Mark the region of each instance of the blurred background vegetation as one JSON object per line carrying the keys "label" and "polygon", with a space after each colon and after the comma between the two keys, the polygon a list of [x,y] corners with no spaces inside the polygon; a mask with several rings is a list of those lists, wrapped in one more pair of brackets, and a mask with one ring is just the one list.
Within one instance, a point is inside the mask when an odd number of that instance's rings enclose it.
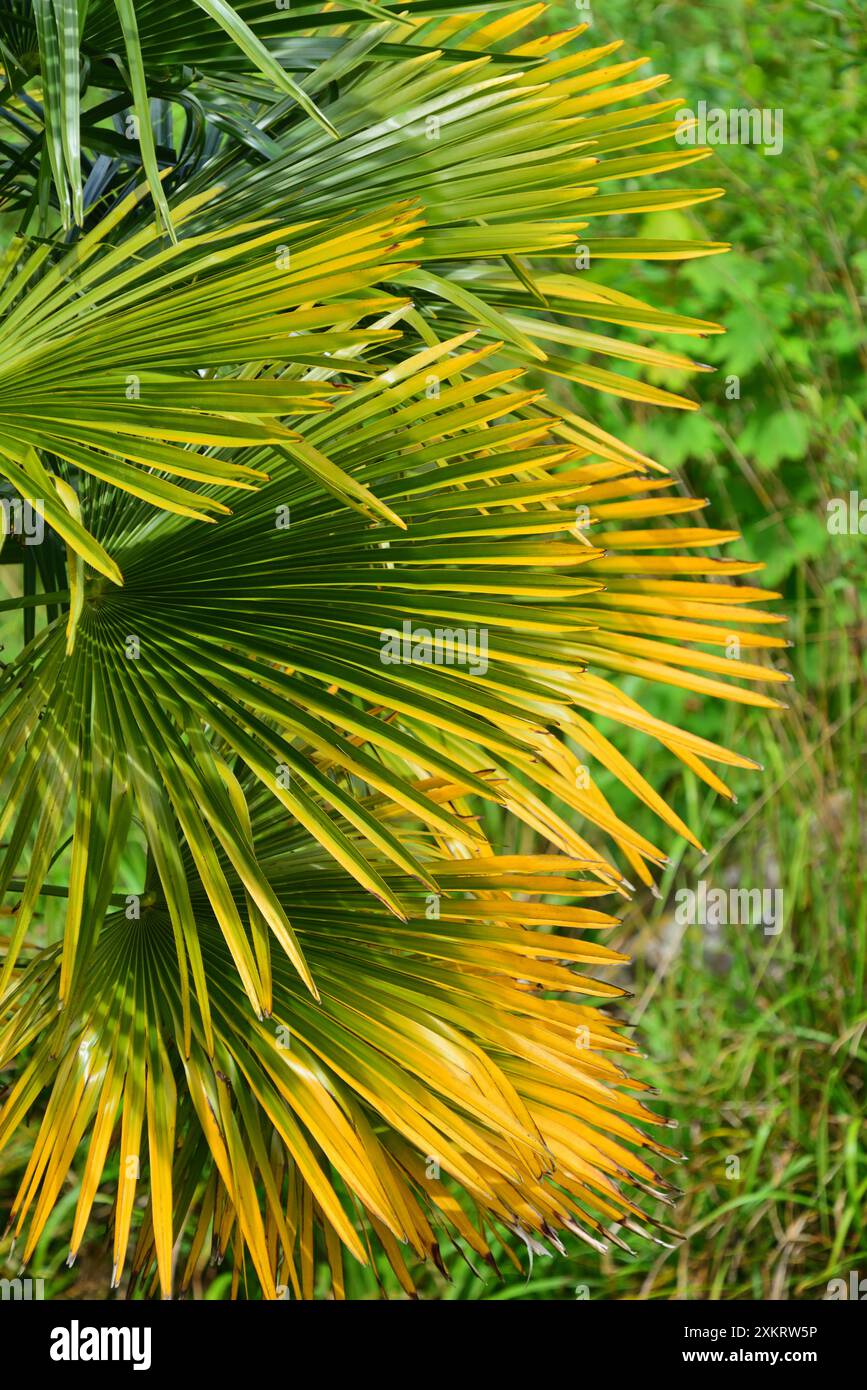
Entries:
{"label": "blurred background vegetation", "polygon": [[[727,553],[765,562],[764,584],[778,592],[792,642],[790,708],[775,717],[630,680],[627,687],[658,715],[759,759],[764,775],[735,774],[735,807],[715,798],[656,751],[649,778],[696,829],[706,856],[677,840],[657,896],[638,895],[608,943],[634,957],[623,1018],[634,1024],[644,1057],[636,1069],[659,1090],[658,1112],[678,1121],[683,1163],[666,1173],[686,1194],[664,1218],[680,1235],[668,1248],[632,1241],[634,1256],[615,1250],[602,1258],[581,1247],[502,1265],[503,1281],[475,1273],[456,1251],[445,1251],[452,1282],[433,1269],[421,1283],[422,1297],[437,1299],[686,1299],[821,1299],[831,1278],[867,1271],[865,1114],[867,902],[864,802],[867,535],[833,535],[827,528],[827,503],[855,492],[867,500],[867,332],[867,162],[864,90],[867,8],[840,0],[719,0],[698,4],[596,0],[553,5],[558,28],[590,18],[594,44],[625,37],[624,57],[644,55],[686,106],[782,109],[785,147],[777,157],[750,146],[719,146],[713,159],[677,176],[725,189],[727,196],[691,212],[645,217],[647,236],[704,238],[733,243],[730,255],[686,263],[606,264],[605,277],[635,295],[726,326],[727,334],[701,344],[717,374],[700,378],[701,413],[663,412],[596,395],[591,405],[596,422],[677,471],[684,491],[710,498],[712,525],[738,528],[744,538]],[[674,893],[703,879],[714,886],[780,887],[784,895],[784,928],[774,937],[755,927],[682,927],[674,916]],[[56,1229],[67,1222],[78,1193],[72,1185],[49,1223],[29,1274],[46,1278],[50,1297],[106,1297],[106,1256],[98,1231],[72,1271]],[[401,1296],[389,1272],[347,1268],[348,1297]],[[652,840],[661,834],[651,815],[605,777],[599,782],[618,810]],[[0,1156],[0,1204],[7,1205],[23,1155]],[[231,1275],[216,1270],[199,1296],[227,1297]],[[0,1275],[14,1273],[9,1240],[0,1241]],[[623,749],[647,773],[649,745]],[[695,388],[668,375],[659,382],[688,394]],[[107,1225],[114,1193],[105,1184],[102,1199]]]}

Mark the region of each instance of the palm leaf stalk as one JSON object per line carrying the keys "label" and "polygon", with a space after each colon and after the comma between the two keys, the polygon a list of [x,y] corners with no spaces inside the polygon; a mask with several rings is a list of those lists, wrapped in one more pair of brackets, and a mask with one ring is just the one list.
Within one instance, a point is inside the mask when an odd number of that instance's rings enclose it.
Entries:
{"label": "palm leaf stalk", "polygon": [[[781,703],[756,686],[788,680],[767,658],[785,645],[763,591],[737,581],[761,567],[714,553],[737,536],[705,525],[664,468],[593,424],[593,392],[681,410],[696,402],[643,380],[648,370],[701,374],[704,365],[655,341],[720,331],[614,289],[606,263],[629,258],[689,259],[725,248],[623,236],[623,215],[697,204],[718,189],[645,188],[643,180],[707,155],[671,148],[677,100],[634,104],[660,82],[584,43],[582,29],[533,37],[540,7],[304,6],[41,5],[4,5],[4,197],[25,213],[6,255],[0,298],[0,479],[48,525],[35,559],[8,537],[0,558],[23,574],[0,614],[20,616],[20,635],[0,681],[1,1066],[10,1076],[0,1115],[0,1148],[25,1132],[31,1153],[9,1217],[28,1261],[75,1165],[82,1179],[69,1237],[76,1257],[103,1183],[114,1182],[112,1281],[168,1297],[229,1254],[235,1293],[310,1298],[320,1260],[342,1296],[345,1258],[387,1262],[410,1294],[413,1262],[461,1253],[496,1266],[495,1250],[560,1248],[567,1232],[599,1248],[667,1231],[647,1205],[672,1198],[651,1160],[675,1157],[622,1063],[635,1046],[600,1006],[624,993],[595,972],[625,959],[597,941],[636,882],[650,885],[666,854],[619,817],[596,783],[602,768],[694,845],[693,832],[618,747],[618,734],[639,730],[725,797],[725,769],[754,769],[750,759],[655,717],[621,684],[626,675],[772,710]],[[86,115],[84,74],[115,50],[120,32],[128,59],[111,113]],[[139,116],[139,168],[101,135],[125,110]],[[505,855],[488,827],[505,817],[533,834],[542,853]],[[184,112],[195,102],[200,138],[191,142]]]}

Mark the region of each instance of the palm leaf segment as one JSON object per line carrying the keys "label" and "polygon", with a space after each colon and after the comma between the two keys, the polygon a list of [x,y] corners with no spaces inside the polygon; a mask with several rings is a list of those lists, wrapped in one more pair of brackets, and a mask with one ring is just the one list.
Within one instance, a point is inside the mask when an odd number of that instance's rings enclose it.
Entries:
{"label": "palm leaf segment", "polygon": [[[589,770],[598,763],[695,844],[691,831],[617,749],[617,729],[642,730],[724,795],[717,766],[750,767],[749,761],[651,716],[611,678],[623,672],[762,706],[778,702],[725,678],[785,680],[770,667],[717,654],[735,631],[745,650],[781,647],[758,590],[729,582],[756,567],[705,555],[733,535],[679,522],[702,504],[672,495],[664,469],[607,436],[559,393],[555,380],[683,409],[693,403],[644,384],[634,368],[700,369],[686,357],[629,338],[619,330],[700,336],[715,327],[656,310],[570,267],[590,217],[692,203],[709,192],[599,193],[600,184],[676,167],[684,153],[634,153],[671,137],[670,104],[622,106],[648,85],[573,38],[519,40],[528,11],[480,24],[457,10],[446,19],[367,22],[298,38],[319,54],[306,94],[338,88],[327,114],[340,139],[277,92],[253,113],[278,150],[266,167],[247,166],[230,147],[170,197],[174,241],[159,234],[142,184],[64,249],[22,238],[7,258],[0,382],[0,475],[44,512],[51,531],[30,590],[3,605],[24,615],[26,644],[4,673],[0,889],[13,903],[3,957],[1,1063],[17,1070],[0,1115],[0,1144],[42,1114],[13,1215],[29,1258],[81,1144],[87,1153],[71,1244],[78,1250],[106,1164],[117,1165],[114,1279],[123,1273],[145,1148],[149,1203],[131,1262],[137,1277],[166,1294],[231,1245],[236,1283],[251,1272],[263,1294],[309,1296],[320,1248],[341,1293],[344,1249],[364,1261],[378,1245],[409,1291],[405,1255],[441,1259],[449,1241],[492,1261],[492,1238],[613,1240],[611,1222],[646,1231],[648,1220],[622,1185],[662,1193],[641,1151],[670,1153],[638,1126],[653,1121],[613,1059],[631,1045],[589,1002],[622,993],[581,970],[623,959],[578,934],[617,920],[585,902],[649,881],[664,854],[615,815]],[[482,827],[484,808],[503,808],[548,842],[554,854],[497,858]],[[719,248],[591,236],[589,256],[680,256]],[[40,945],[39,907],[53,890],[67,901],[57,941]],[[383,662],[387,643],[428,632],[427,660]],[[138,838],[148,850],[144,887],[122,882],[125,848]],[[626,375],[585,364],[579,352],[629,363]],[[191,1234],[184,1271],[173,1272],[172,1251],[183,1229]],[[484,664],[471,660],[479,632],[487,638]]]}

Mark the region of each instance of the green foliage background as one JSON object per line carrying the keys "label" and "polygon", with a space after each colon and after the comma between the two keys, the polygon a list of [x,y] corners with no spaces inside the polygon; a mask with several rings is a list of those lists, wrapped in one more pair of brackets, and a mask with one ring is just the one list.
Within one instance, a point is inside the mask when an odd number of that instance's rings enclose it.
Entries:
{"label": "green foliage background", "polygon": [[[766,562],[764,582],[779,591],[789,624],[795,680],[789,712],[775,720],[659,686],[648,694],[651,712],[763,761],[764,778],[736,775],[737,808],[715,801],[696,783],[657,785],[696,829],[708,851],[706,859],[677,841],[658,898],[638,897],[609,944],[634,956],[632,999],[624,1011],[644,1039],[644,1073],[660,1090],[658,1108],[679,1122],[684,1197],[669,1218],[683,1238],[670,1249],[637,1245],[634,1260],[616,1250],[602,1259],[575,1246],[517,1273],[504,1262],[501,1284],[457,1263],[452,1284],[433,1270],[422,1282],[422,1297],[451,1299],[822,1298],[829,1279],[867,1268],[865,1114],[867,902],[863,879],[865,848],[864,787],[867,536],[830,536],[825,504],[854,490],[867,498],[867,332],[867,162],[864,87],[867,11],[861,3],[727,0],[695,5],[596,0],[589,14],[596,43],[627,35],[625,58],[645,53],[686,106],[782,108],[786,143],[777,158],[746,146],[718,147],[716,160],[679,176],[725,186],[728,196],[699,210],[645,218],[644,235],[728,240],[733,253],[672,270],[663,265],[629,266],[631,292],[689,315],[725,323],[728,333],[703,344],[717,375],[701,379],[702,413],[659,412],[597,396],[597,423],[679,471],[685,490],[711,498],[713,524],[742,530],[738,555]],[[674,919],[674,893],[703,877],[711,884],[783,888],[786,926],[778,937],[745,927],[679,927]],[[46,1278],[52,1297],[105,1297],[101,1255],[65,1269],[66,1246],[51,1235],[77,1197],[71,1188],[52,1218],[29,1273]],[[347,1267],[348,1297],[380,1297],[373,1272]],[[651,834],[650,814],[602,782],[617,811]],[[589,16],[585,7],[557,6],[564,27]],[[204,1295],[225,1298],[230,1275],[217,1272]],[[14,1153],[1,1161],[0,1184],[13,1185]],[[725,384],[738,376],[740,398],[730,399]],[[641,747],[621,749],[640,766]],[[667,388],[691,390],[667,373]],[[616,261],[606,273],[619,284]]]}

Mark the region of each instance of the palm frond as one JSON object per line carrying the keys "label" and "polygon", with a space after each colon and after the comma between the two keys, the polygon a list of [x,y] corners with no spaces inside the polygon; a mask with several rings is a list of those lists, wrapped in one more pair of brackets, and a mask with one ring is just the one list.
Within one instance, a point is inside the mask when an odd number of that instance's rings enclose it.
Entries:
{"label": "palm frond", "polygon": [[[511,1232],[529,1243],[557,1241],[555,1230],[567,1230],[597,1245],[613,1238],[611,1222],[646,1230],[646,1218],[618,1188],[623,1178],[664,1191],[645,1158],[673,1152],[643,1130],[655,1119],[625,1080],[618,1060],[633,1049],[616,1024],[604,1023],[588,1001],[616,997],[621,991],[583,972],[625,959],[570,932],[603,929],[617,919],[582,902],[606,890],[583,876],[581,862],[554,856],[497,860],[484,845],[474,857],[445,857],[425,829],[401,813],[394,821],[439,888],[436,915],[416,878],[400,875],[384,860],[378,866],[408,910],[403,926],[322,857],[319,846],[301,831],[291,832],[261,797],[251,821],[261,863],[297,928],[321,991],[314,1002],[280,952],[273,958],[273,997],[267,1018],[251,1014],[233,961],[186,855],[190,899],[208,982],[210,1029],[196,1016],[189,1032],[170,913],[158,895],[132,923],[122,911],[108,916],[82,982],[81,997],[97,1004],[69,1010],[58,1024],[52,1002],[61,965],[58,952],[42,953],[27,966],[10,997],[2,1046],[10,1059],[41,1032],[45,1039],[5,1103],[0,1139],[24,1119],[41,1087],[51,1090],[42,1127],[12,1212],[27,1260],[39,1237],[78,1143],[90,1135],[70,1250],[76,1254],[107,1161],[118,1160],[113,1280],[121,1279],[147,1138],[148,1206],[131,1262],[136,1278],[173,1290],[170,1252],[184,1228],[196,1233],[180,1286],[213,1254],[249,1261],[266,1297],[283,1288],[310,1295],[315,1227],[339,1270],[342,1248],[367,1263],[371,1244],[380,1245],[402,1281],[411,1287],[400,1249],[442,1263],[441,1249],[459,1241],[491,1263],[490,1232]],[[539,992],[566,989],[578,999],[553,1005]],[[531,894],[535,931],[526,931],[528,904],[514,895]],[[234,883],[237,909],[244,912],[243,894]]]}
{"label": "palm frond", "polygon": [[[559,1247],[565,1232],[599,1245],[624,1243],[613,1227],[655,1236],[645,1200],[667,1195],[650,1162],[673,1153],[644,1129],[655,1121],[620,1065],[633,1044],[601,1008],[623,992],[596,973],[624,960],[586,935],[610,926],[635,881],[650,885],[666,854],[615,811],[599,784],[610,773],[672,832],[698,842],[678,811],[622,752],[624,734],[639,732],[723,796],[725,771],[756,764],[654,714],[636,694],[648,681],[766,709],[777,708],[779,620],[745,578],[761,566],[717,555],[738,534],[709,526],[661,465],[593,423],[595,392],[664,408],[695,409],[694,394],[657,384],[708,369],[660,340],[720,331],[617,289],[608,262],[703,257],[725,247],[630,237],[626,215],[698,204],[719,190],[684,188],[678,171],[706,151],[671,149],[677,100],[640,103],[659,81],[568,34],[536,36],[539,8],[408,0],[397,13],[382,5],[104,3],[2,7],[3,114],[14,135],[0,150],[0,190],[24,214],[0,284],[0,472],[4,502],[32,505],[48,528],[36,554],[7,537],[1,558],[21,566],[21,583],[0,608],[20,634],[0,679],[0,960],[0,1067],[14,1070],[0,1113],[0,1148],[28,1127],[34,1139],[12,1215],[29,1259],[76,1162],[83,1165],[70,1246],[76,1256],[102,1186],[114,1183],[113,1280],[169,1295],[231,1248],[235,1288],[309,1298],[320,1259],[341,1296],[345,1253],[363,1262],[381,1249],[407,1293],[414,1285],[402,1254],[443,1264],[451,1248],[493,1263],[498,1246]],[[532,834],[538,853],[501,856],[489,828],[504,817]],[[117,149],[108,124],[132,113],[142,124],[133,161]],[[127,68],[105,83],[106,57],[125,45]],[[674,187],[646,189],[643,179],[671,172]],[[107,101],[92,107],[83,68]]]}

